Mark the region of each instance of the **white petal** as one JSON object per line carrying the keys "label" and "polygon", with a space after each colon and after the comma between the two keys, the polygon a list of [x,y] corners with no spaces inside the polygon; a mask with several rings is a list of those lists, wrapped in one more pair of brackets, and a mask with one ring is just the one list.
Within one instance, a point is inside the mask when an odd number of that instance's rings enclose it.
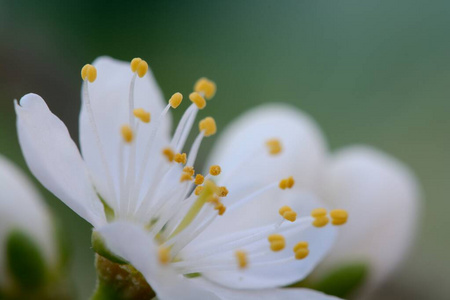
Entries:
{"label": "white petal", "polygon": [[[244,114],[226,128],[220,137],[209,160],[209,164],[219,164],[223,169],[220,184],[224,180],[230,192],[253,189],[292,175],[296,181],[296,186],[305,189],[315,189],[325,158],[326,145],[319,128],[311,118],[294,107],[286,105],[263,105]],[[283,146],[283,151],[279,155],[273,156],[269,155],[266,149],[266,141],[272,138],[279,138]],[[227,173],[241,165],[240,171],[232,175],[230,180],[226,180]],[[253,156],[258,158],[252,160]],[[259,152],[259,156],[254,154]]]}
{"label": "white petal", "polygon": [[370,274],[372,285],[376,285],[394,270],[406,255],[415,234],[418,223],[419,196],[418,184],[414,176],[406,167],[396,160],[382,153],[370,148],[362,147],[353,147],[339,151],[332,159],[325,180],[324,189],[325,197],[333,207],[347,209],[349,213],[349,222],[341,228],[340,234],[335,247],[323,265],[321,269],[323,271],[335,265],[361,260],[369,262],[372,273]]}
{"label": "white petal", "polygon": [[116,222],[106,225],[98,230],[104,238],[106,245],[112,252],[128,261],[138,270],[142,273],[152,288],[157,293],[158,299],[162,300],[169,299],[189,299],[193,300],[202,299],[220,299],[208,291],[198,286],[195,282],[180,275],[174,272],[170,265],[165,266],[160,264],[157,257],[157,246],[150,235],[140,227],[130,223],[120,222]]}
{"label": "white petal", "polygon": [[[129,63],[106,57],[99,57],[92,63],[97,69],[97,78],[94,82],[89,84],[89,95],[95,121],[107,164],[116,187],[118,187],[119,173],[118,169],[119,163],[119,144],[123,143],[120,129],[123,124],[129,124],[129,99],[130,83],[133,75]],[[163,96],[150,70],[143,78],[136,77],[134,97],[135,108],[143,108],[151,113],[151,122],[147,124],[143,123],[139,124],[139,131],[135,140],[137,144],[137,153],[136,166],[141,167],[147,142],[151,129],[151,124],[155,123],[164,107]],[[83,101],[80,117],[80,141],[82,154],[94,178],[97,188],[104,197],[108,196],[105,170],[95,136]],[[169,113],[161,124],[161,134],[157,136],[155,150],[157,155],[153,155],[148,165],[155,166],[158,159],[162,159],[160,152],[163,147],[168,145],[171,120]],[[136,168],[137,173],[140,168]],[[145,176],[149,176],[148,171]]]}
{"label": "white petal", "polygon": [[[270,251],[267,236],[252,244],[242,248],[242,250],[249,250],[249,267],[243,270],[238,269],[236,262],[234,270],[226,271],[215,271],[203,272],[204,276],[210,280],[228,287],[241,289],[248,288],[265,288],[283,286],[299,281],[306,277],[324,257],[332,247],[336,234],[336,230],[332,225],[321,228],[310,227],[306,229],[299,226],[297,222],[293,223],[286,221],[276,233],[285,227],[292,228],[286,236],[286,246],[284,250],[276,253]],[[247,207],[219,217],[196,239],[183,251],[192,258],[200,255],[202,248],[206,248],[207,244],[212,244],[215,238],[228,239],[233,241],[247,231],[246,237],[259,232],[266,228],[283,219],[278,213],[279,208],[288,204],[294,211],[298,212],[298,219],[309,215],[312,209],[324,206],[314,196],[302,194],[298,191],[279,191],[279,196],[266,195],[249,204]],[[293,258],[294,254],[292,250],[295,244],[301,241],[308,241],[310,253],[308,257],[302,260],[292,260],[287,262],[274,264],[272,262],[288,258]],[[268,265],[252,267],[251,249],[258,247],[269,250],[265,255],[256,259],[255,264],[264,262]],[[234,259],[234,251],[240,248],[214,255],[214,259]],[[217,243],[214,247],[220,252],[221,244]],[[263,223],[265,227],[254,225]],[[258,205],[261,200],[264,205]]]}
{"label": "white petal", "polygon": [[235,290],[221,287],[201,279],[194,279],[203,287],[211,291],[224,300],[239,300],[244,299],[253,300],[275,300],[279,299],[288,300],[335,300],[340,299],[335,297],[326,295],[322,293],[308,289],[298,288],[269,289],[249,290]]}
{"label": "white petal", "polygon": [[[53,234],[54,234],[51,221],[51,217],[43,201],[38,192],[29,180],[20,169],[15,166],[0,154],[0,245],[5,245],[5,240],[10,232],[13,230],[19,229],[29,236],[39,247],[48,265],[54,265],[56,262],[56,246]],[[2,246],[0,249],[0,286],[5,287],[7,283],[6,267],[4,262],[6,248]]]}
{"label": "white petal", "polygon": [[35,94],[26,94],[20,101],[20,105],[15,103],[17,118],[17,127],[19,139],[23,154],[30,169],[43,185],[78,214],[93,225],[97,226],[105,222],[105,218],[102,204],[98,199],[89,178],[83,161],[75,144],[71,139],[67,129],[60,119],[53,115],[42,98]]}

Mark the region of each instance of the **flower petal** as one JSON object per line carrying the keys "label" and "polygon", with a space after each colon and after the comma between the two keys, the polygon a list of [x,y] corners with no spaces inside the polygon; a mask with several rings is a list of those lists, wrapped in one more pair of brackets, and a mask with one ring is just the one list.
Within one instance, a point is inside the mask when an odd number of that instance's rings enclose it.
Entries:
{"label": "flower petal", "polygon": [[371,281],[373,285],[378,283],[391,273],[402,259],[410,246],[418,225],[418,210],[420,206],[419,200],[420,194],[417,181],[412,173],[401,163],[385,154],[367,147],[350,147],[335,154],[331,161],[325,178],[324,191],[325,198],[332,207],[348,209],[349,215],[349,221],[341,230],[335,247],[321,267],[322,272],[334,265],[357,261],[368,261],[371,267]]}
{"label": "flower petal", "polygon": [[[318,179],[325,159],[326,145],[319,128],[311,118],[294,107],[286,105],[263,105],[246,113],[235,121],[224,131],[216,144],[209,161],[212,164],[218,164],[222,167],[223,173],[219,179],[219,184],[226,184],[230,191],[247,191],[273,182],[292,175],[296,182],[297,187],[314,190],[318,184]],[[278,138],[282,145],[282,152],[277,155],[269,155],[265,145],[266,141],[273,138]]]}
{"label": "flower petal", "polygon": [[[42,254],[47,261],[48,265],[54,265],[56,262],[56,244],[53,238],[53,231],[50,214],[44,204],[43,200],[36,189],[22,171],[10,162],[4,157],[0,155],[0,245],[5,245],[5,240],[8,234],[13,230],[18,229],[22,231],[32,238],[42,250]],[[7,269],[4,260],[6,256],[6,247],[0,247],[0,286],[5,287],[7,278],[6,271]]]}
{"label": "flower petal", "polygon": [[151,236],[140,227],[131,223],[121,222],[117,222],[106,225],[98,230],[103,237],[108,248],[114,253],[128,261],[138,270],[142,273],[152,288],[157,294],[158,298],[162,300],[169,299],[190,299],[194,300],[201,299],[220,299],[210,292],[200,287],[193,281],[178,274],[168,265],[167,266],[161,265],[158,259],[156,246]]}
{"label": "flower petal", "polygon": [[[92,64],[97,68],[98,76],[94,83],[89,83],[89,96],[96,126],[105,157],[101,157],[97,141],[87,113],[84,96],[80,116],[80,141],[82,154],[93,176],[96,187],[104,198],[108,195],[105,170],[102,160],[107,162],[115,188],[119,186],[119,146],[123,141],[120,131],[121,126],[129,123],[129,100],[130,84],[133,74],[128,63],[107,57],[99,57]],[[139,123],[139,129],[134,141],[137,147],[136,162],[136,172],[138,172],[143,160],[148,138],[151,134],[152,127],[164,108],[163,96],[150,70],[143,78],[136,77],[134,93],[134,108],[143,108],[151,113],[151,123]],[[171,122],[170,113],[161,122],[160,132],[156,137],[154,151],[148,170],[155,166],[158,159],[162,159],[161,149],[169,143],[169,135]],[[127,148],[124,160],[127,165],[128,159]],[[110,205],[114,206],[110,199],[106,199]],[[148,179],[149,171],[143,175]],[[143,180],[144,184],[149,180]]]}
{"label": "flower petal", "polygon": [[98,226],[105,222],[105,217],[103,207],[94,190],[83,161],[75,144],[71,139],[68,130],[61,120],[54,116],[42,98],[35,94],[27,94],[20,100],[20,104],[14,103],[17,116],[17,127],[20,145],[26,161],[31,171],[45,187],[83,218],[94,226]]}
{"label": "flower petal", "polygon": [[[303,194],[298,191],[283,191],[287,193],[274,197],[270,194],[260,197],[246,208],[241,208],[235,211],[216,218],[203,233],[182,251],[181,256],[191,258],[202,257],[202,250],[209,248],[214,254],[213,259],[218,260],[231,260],[231,270],[206,271],[201,273],[209,280],[228,287],[242,289],[248,289],[267,288],[283,286],[299,281],[306,277],[325,256],[331,248],[334,242],[336,234],[336,229],[330,225],[323,228],[314,228],[308,220],[302,222],[301,217],[308,217],[312,209],[323,206],[312,194]],[[267,238],[269,233],[262,235],[260,239],[244,246],[225,250],[223,246],[223,240],[236,241],[240,237],[257,235],[269,228],[273,229],[275,224],[283,219],[278,213],[279,208],[287,204],[298,213],[297,221],[293,223],[286,221],[277,229],[270,233],[283,233],[286,240],[286,248],[279,252],[271,252]],[[304,260],[294,260],[293,246],[301,241],[308,241],[310,253]],[[248,253],[249,261],[248,268],[242,270],[237,267],[234,257],[234,250],[243,250]],[[266,253],[252,260],[252,251],[262,251]],[[264,205],[258,205],[261,199]],[[261,223],[265,226],[255,226]],[[263,220],[258,222],[258,218]]]}

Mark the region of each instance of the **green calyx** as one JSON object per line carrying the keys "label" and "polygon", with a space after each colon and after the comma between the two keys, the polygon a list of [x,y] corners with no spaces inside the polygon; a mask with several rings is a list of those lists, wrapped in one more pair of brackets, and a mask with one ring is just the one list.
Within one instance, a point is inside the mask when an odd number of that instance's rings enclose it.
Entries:
{"label": "green calyx", "polygon": [[94,251],[98,254],[112,262],[119,264],[127,264],[128,262],[120,257],[114,254],[107,248],[103,239],[103,238],[99,232],[95,231],[92,232],[91,240],[92,246]]}

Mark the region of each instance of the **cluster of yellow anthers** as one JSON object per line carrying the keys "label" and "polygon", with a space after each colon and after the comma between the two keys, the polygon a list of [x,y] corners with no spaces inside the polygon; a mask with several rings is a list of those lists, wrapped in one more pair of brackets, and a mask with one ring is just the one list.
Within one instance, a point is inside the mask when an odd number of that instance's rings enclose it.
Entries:
{"label": "cluster of yellow anthers", "polygon": [[[324,208],[317,208],[317,209],[312,210],[311,215],[314,219],[313,224],[313,226],[317,227],[321,227],[326,226],[329,222],[329,218],[327,215],[327,210]],[[336,225],[336,226],[345,224],[346,223],[348,218],[348,214],[346,210],[340,209],[337,209],[330,211],[329,217],[330,216],[332,220],[332,225]]]}

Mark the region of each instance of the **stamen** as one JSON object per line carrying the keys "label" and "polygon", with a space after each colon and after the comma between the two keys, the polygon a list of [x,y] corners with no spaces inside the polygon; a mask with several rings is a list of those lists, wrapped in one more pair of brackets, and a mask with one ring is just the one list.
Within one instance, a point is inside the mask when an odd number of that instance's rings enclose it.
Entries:
{"label": "stamen", "polygon": [[140,58],[134,58],[131,62],[130,64],[131,70],[135,73],[141,78],[146,74],[148,70],[148,63]]}
{"label": "stamen", "polygon": [[169,263],[171,258],[170,255],[170,248],[162,246],[161,245],[158,249],[158,256],[159,262],[163,265],[165,265]]}
{"label": "stamen", "polygon": [[285,239],[283,235],[279,234],[272,234],[268,236],[268,242],[269,240],[271,250],[275,252],[283,250],[285,247]]}
{"label": "stamen", "polygon": [[164,148],[162,152],[165,157],[166,157],[169,162],[173,162],[175,155],[175,154],[172,149],[167,147],[168,148]]}
{"label": "stamen", "polygon": [[204,180],[204,176],[200,174],[197,174],[195,178],[194,184],[195,183],[196,185],[200,185],[203,184]]}
{"label": "stamen", "polygon": [[289,221],[294,222],[295,221],[297,216],[296,212],[293,211],[291,207],[287,206],[284,206],[279,209],[279,214],[285,219]]}
{"label": "stamen", "polygon": [[220,197],[226,197],[228,194],[228,190],[225,186],[221,186],[220,188],[219,186],[218,195]]}
{"label": "stamen", "polygon": [[309,254],[308,243],[303,241],[298,243],[294,246],[293,251],[295,254],[295,259],[300,260],[306,258],[308,255]]}
{"label": "stamen", "polygon": [[214,119],[211,117],[206,117],[206,118],[200,121],[199,124],[199,130],[205,133],[203,134],[207,137],[215,134],[217,130],[216,124]]}
{"label": "stamen", "polygon": [[142,108],[136,108],[138,109],[134,109],[133,112],[134,116],[139,119],[143,122],[145,123],[149,123],[151,119],[151,117],[150,112],[148,112]]}
{"label": "stamen", "polygon": [[248,263],[247,253],[245,251],[241,250],[237,250],[235,251],[235,255],[239,268],[242,269],[243,269],[247,267]]}
{"label": "stamen", "polygon": [[326,209],[322,208],[316,208],[318,209],[314,209],[311,213],[311,216],[315,218],[312,224],[314,226],[318,228],[326,226],[329,222],[329,218],[327,216],[326,217],[327,213]]}
{"label": "stamen", "polygon": [[87,80],[92,83],[93,82],[95,81],[97,76],[97,72],[96,68],[92,65],[91,64],[88,64],[84,65],[81,71],[81,76],[83,80]]}
{"label": "stamen", "polygon": [[281,140],[273,138],[275,139],[270,139],[266,141],[266,145],[268,148],[270,154],[272,155],[276,155],[282,152],[282,146],[280,141]]}
{"label": "stamen", "polygon": [[279,184],[279,187],[284,190],[284,189],[288,188],[288,189],[292,188],[295,182],[292,176],[289,177],[285,179],[282,179]]}
{"label": "stamen", "polygon": [[216,91],[216,84],[212,81],[204,77],[202,78],[201,78],[195,83],[194,87],[194,91],[198,93],[203,93],[205,97],[209,100],[215,95]]}
{"label": "stamen", "polygon": [[202,109],[206,106],[206,102],[204,98],[198,93],[196,92],[194,92],[189,95],[189,99],[199,108],[197,109]]}
{"label": "stamen", "polygon": [[183,97],[181,93],[177,92],[178,93],[173,94],[171,98],[169,99],[169,103],[171,107],[175,109],[176,108],[181,104]]}
{"label": "stamen", "polygon": [[195,189],[194,193],[196,194],[194,195],[200,195],[200,194],[202,191],[204,187],[202,186],[197,186]]}
{"label": "stamen", "polygon": [[133,132],[130,126],[128,125],[122,125],[121,129],[121,133],[123,138],[126,143],[131,143],[133,140]]}
{"label": "stamen", "polygon": [[174,161],[178,163],[185,164],[187,159],[186,154],[187,153],[176,153],[174,157]]}
{"label": "stamen", "polygon": [[348,214],[346,210],[340,209],[335,209],[330,212],[330,216],[332,219],[332,224],[338,226],[338,225],[342,225],[346,223],[348,218]]}
{"label": "stamen", "polygon": [[188,174],[190,173],[184,172],[181,174],[180,181],[181,182],[189,181],[193,180],[192,175]]}
{"label": "stamen", "polygon": [[195,172],[194,168],[191,166],[186,166],[183,168],[183,172],[185,172],[189,174],[191,176],[193,176]]}
{"label": "stamen", "polygon": [[311,216],[315,218],[319,217],[323,217],[326,216],[327,212],[328,211],[324,208],[318,208],[314,209],[311,213]]}
{"label": "stamen", "polygon": [[221,167],[218,165],[212,165],[209,170],[209,173],[213,176],[218,176],[221,172]]}

